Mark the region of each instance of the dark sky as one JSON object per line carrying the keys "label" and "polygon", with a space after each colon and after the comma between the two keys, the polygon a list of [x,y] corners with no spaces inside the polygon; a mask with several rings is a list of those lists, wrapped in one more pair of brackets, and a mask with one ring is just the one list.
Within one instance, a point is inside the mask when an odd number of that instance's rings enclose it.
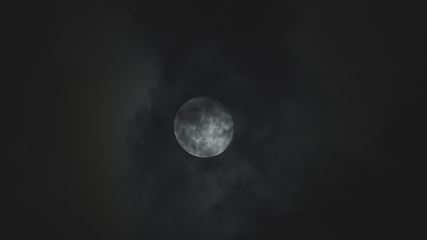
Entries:
{"label": "dark sky", "polygon": [[[205,1],[88,1],[9,3],[3,6],[0,61],[2,89],[5,97],[2,119],[6,119],[5,129],[6,149],[1,168],[4,187],[2,216],[7,222],[4,239],[160,239],[164,240],[377,239],[397,237],[412,239],[420,225],[418,220],[421,193],[426,188],[421,183],[420,166],[425,139],[421,132],[425,107],[421,100],[421,84],[425,79],[425,39],[421,38],[426,28],[425,3],[408,1],[272,1],[231,0]],[[173,130],[174,117],[181,105],[196,96],[212,97],[224,104],[233,117],[235,127],[233,141],[225,152],[213,158],[201,159],[186,153],[176,141]]]}

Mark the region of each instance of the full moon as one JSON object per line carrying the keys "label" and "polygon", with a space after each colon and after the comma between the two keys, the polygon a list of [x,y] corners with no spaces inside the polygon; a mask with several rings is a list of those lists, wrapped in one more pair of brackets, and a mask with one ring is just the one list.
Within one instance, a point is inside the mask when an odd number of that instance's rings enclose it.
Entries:
{"label": "full moon", "polygon": [[195,97],[184,103],[177,113],[174,123],[174,130],[177,141],[183,149],[192,155],[203,158],[213,157],[222,153],[229,145],[233,137],[234,131],[234,124],[231,116],[228,110],[219,101],[206,97]]}

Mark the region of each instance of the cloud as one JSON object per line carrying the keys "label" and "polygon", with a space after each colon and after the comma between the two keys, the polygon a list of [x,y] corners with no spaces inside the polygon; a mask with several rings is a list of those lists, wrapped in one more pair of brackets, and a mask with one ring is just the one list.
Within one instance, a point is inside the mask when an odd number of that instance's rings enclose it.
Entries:
{"label": "cloud", "polygon": [[[319,29],[314,27],[321,16],[316,14],[303,23],[295,24],[299,20],[279,17],[291,9],[271,3],[249,10],[262,16],[255,21],[232,20],[232,16],[238,16],[232,7],[227,20],[217,20],[227,25],[222,25],[213,19],[198,22],[193,19],[172,14],[172,22],[164,21],[157,24],[144,23],[140,29],[149,28],[147,41],[161,66],[155,86],[144,99],[128,126],[128,147],[134,187],[141,207],[142,224],[145,228],[147,236],[156,235],[163,236],[163,229],[169,229],[165,239],[187,239],[193,237],[200,239],[232,239],[249,233],[255,236],[279,230],[291,215],[305,207],[308,197],[320,189],[322,185],[346,179],[352,168],[363,160],[364,156],[382,128],[386,125],[383,107],[387,99],[387,89],[381,90],[381,84],[376,82],[375,91],[362,84],[379,76],[379,72],[372,70],[371,66],[360,63],[364,58],[343,62],[339,61],[339,56],[351,59],[351,51],[345,52],[327,40],[337,39],[332,33],[319,37]],[[198,96],[206,96],[216,98],[229,109],[234,119],[235,133],[233,141],[227,150],[216,158],[201,160],[188,154],[178,145],[173,132],[173,120],[180,106],[189,99]],[[234,28],[236,23],[242,24],[241,29]],[[355,69],[352,61],[363,68]],[[362,92],[366,98],[359,102]]]}
{"label": "cloud", "polygon": [[[162,78],[156,78],[155,88],[141,102],[128,126],[128,146],[132,171],[133,185],[141,208],[142,224],[146,230],[145,235],[166,234],[163,229],[169,229],[165,239],[187,239],[193,236],[204,239],[233,239],[240,234],[247,233],[251,227],[253,232],[262,231],[256,227],[258,221],[256,217],[263,208],[274,209],[277,214],[285,214],[295,211],[296,193],[301,180],[304,163],[304,155],[295,155],[295,152],[302,152],[305,143],[307,124],[299,121],[303,118],[300,103],[292,101],[292,94],[288,97],[278,94],[265,98],[267,92],[275,88],[274,92],[291,92],[285,87],[292,86],[293,76],[275,68],[264,76],[251,75],[251,70],[242,70],[235,66],[234,62],[240,59],[228,51],[222,42],[215,39],[205,38],[193,45],[189,45],[179,56],[165,57]],[[173,120],[181,104],[197,94],[213,97],[224,103],[231,112],[236,125],[234,141],[225,152],[212,159],[199,159],[188,154],[178,145],[173,132]],[[267,56],[264,62],[255,59],[247,63],[249,68],[269,70],[269,62],[275,60]],[[267,84],[275,83],[274,87],[260,84],[263,77],[269,78]]]}

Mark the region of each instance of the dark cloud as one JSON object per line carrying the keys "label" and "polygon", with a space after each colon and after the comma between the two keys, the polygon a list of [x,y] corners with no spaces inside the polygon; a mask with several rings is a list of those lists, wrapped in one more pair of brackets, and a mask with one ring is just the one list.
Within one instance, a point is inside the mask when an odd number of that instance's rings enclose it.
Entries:
{"label": "dark cloud", "polygon": [[[129,126],[129,149],[132,161],[130,167],[139,169],[134,172],[136,193],[141,199],[143,225],[147,235],[153,234],[170,238],[234,239],[249,229],[258,233],[256,215],[264,209],[283,214],[291,211],[302,168],[301,156],[289,157],[290,144],[298,145],[295,133],[300,133],[299,129],[291,129],[294,122],[290,117],[297,117],[287,105],[297,108],[291,101],[296,81],[294,70],[284,63],[291,62],[292,56],[281,50],[278,44],[286,30],[285,23],[279,14],[286,13],[284,6],[268,3],[264,4],[235,2],[224,4],[216,3],[206,9],[201,6],[180,3],[176,6],[153,5],[142,10],[142,35],[147,37],[161,60],[163,73],[158,86],[151,94],[150,108],[141,107]],[[236,128],[233,142],[227,151],[215,158],[202,161],[184,152],[175,140],[172,127],[175,115],[180,106],[190,98],[197,96],[209,96],[217,99],[227,106],[233,116]],[[170,17],[157,12],[168,13],[169,8],[173,10]],[[282,135],[292,130],[294,134]],[[238,14],[244,10],[245,16]],[[187,6],[191,9],[178,9]],[[168,233],[163,233],[164,229],[168,229]],[[251,19],[256,15],[259,19]]]}
{"label": "dark cloud", "polygon": [[[373,152],[381,133],[389,123],[387,106],[392,93],[393,86],[404,67],[385,70],[401,64],[400,60],[388,60],[387,55],[394,46],[409,44],[416,36],[396,40],[392,39],[382,20],[370,20],[377,8],[361,5],[331,3],[335,10],[327,11],[328,5],[323,3],[299,2],[293,5],[269,1],[261,3],[232,1],[228,3],[196,4],[145,4],[138,20],[139,30],[144,32],[161,60],[163,73],[158,90],[151,93],[151,109],[141,108],[129,126],[131,166],[136,168],[134,185],[138,189],[143,210],[142,224],[149,235],[162,236],[162,229],[169,229],[164,238],[233,239],[247,235],[272,238],[281,222],[285,224],[293,218],[293,213],[301,211],[311,202],[309,197],[324,193],[326,187],[341,182],[352,181],[360,166],[366,164],[379,164]],[[175,113],[186,100],[198,96],[207,96],[217,98],[230,109],[235,120],[236,130],[233,142],[227,151],[215,158],[201,161],[185,153],[176,142],[171,128]],[[401,52],[398,59],[408,59],[415,49]],[[279,236],[293,236],[292,230]],[[342,198],[337,192],[336,201]]]}
{"label": "dark cloud", "polygon": [[[161,236],[164,229],[169,229],[164,238],[234,239],[250,230],[253,236],[267,234],[262,222],[274,222],[275,216],[284,219],[301,209],[307,201],[306,197],[321,191],[321,186],[348,179],[359,164],[370,159],[365,155],[377,139],[380,132],[387,125],[385,107],[393,83],[383,73],[372,64],[383,57],[384,47],[381,43],[389,37],[378,36],[368,23],[350,23],[360,28],[347,33],[340,30],[343,23],[322,22],[334,17],[334,12],[324,18],[320,9],[280,4],[273,2],[232,2],[227,4],[163,4],[143,5],[138,29],[143,32],[161,61],[163,72],[156,89],[151,93],[149,109],[141,107],[129,126],[129,147],[132,168],[136,168],[134,184],[141,199],[142,223],[149,235]],[[175,141],[172,129],[174,115],[184,101],[197,96],[215,97],[230,109],[235,120],[236,130],[233,142],[227,151],[215,158],[202,161],[185,153]],[[294,16],[288,16],[288,12],[297,12],[304,16],[304,23]],[[360,36],[352,41],[354,47],[344,43],[340,37],[350,38]],[[358,46],[366,46],[366,53],[357,50]],[[358,17],[350,14],[349,20]]]}
{"label": "dark cloud", "polygon": [[[407,80],[420,78],[418,69],[423,67],[420,34],[424,28],[422,6],[391,3],[385,6],[374,1],[359,1],[354,3],[302,1],[210,1],[161,1],[99,2],[74,2],[39,6],[25,12],[8,40],[8,64],[1,67],[14,75],[10,88],[18,93],[12,98],[17,107],[11,105],[10,154],[7,168],[12,173],[7,182],[12,190],[11,207],[6,213],[16,238],[23,238],[28,232],[60,239],[309,239],[316,237],[334,239],[362,238],[369,232],[379,233],[390,227],[394,234],[407,218],[400,206],[408,203],[395,195],[411,195],[416,186],[408,184],[411,168],[401,160],[415,158],[417,125],[421,124],[418,99],[419,83]],[[200,159],[185,152],[176,141],[173,130],[174,116],[183,103],[195,96],[207,96],[219,100],[232,114],[235,127],[234,139],[226,151],[213,159]],[[22,226],[32,231],[23,232]]]}

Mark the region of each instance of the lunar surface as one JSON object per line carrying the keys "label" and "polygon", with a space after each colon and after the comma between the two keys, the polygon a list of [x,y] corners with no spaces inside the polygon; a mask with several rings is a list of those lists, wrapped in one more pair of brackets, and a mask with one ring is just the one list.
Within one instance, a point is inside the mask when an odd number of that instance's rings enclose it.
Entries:
{"label": "lunar surface", "polygon": [[183,149],[192,155],[203,158],[213,157],[218,155],[224,151],[229,145],[233,137],[234,131],[234,126],[232,118],[227,109],[220,103],[213,99],[205,97],[196,97],[186,102],[179,110],[175,118],[174,128],[176,139]]}

